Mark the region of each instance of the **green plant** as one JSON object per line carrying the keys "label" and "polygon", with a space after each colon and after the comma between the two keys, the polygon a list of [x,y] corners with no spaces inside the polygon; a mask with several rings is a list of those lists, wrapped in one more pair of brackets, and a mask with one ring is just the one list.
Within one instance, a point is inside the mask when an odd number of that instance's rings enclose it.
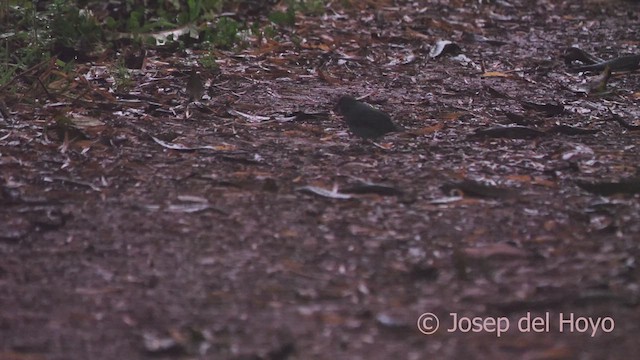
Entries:
{"label": "green plant", "polygon": [[277,25],[282,26],[295,26],[295,8],[292,6],[288,6],[286,12],[278,11],[272,12],[268,17],[270,21]]}
{"label": "green plant", "polygon": [[306,15],[318,15],[323,13],[325,8],[325,0],[286,0],[287,9],[284,12],[280,11],[273,11],[268,17],[270,21],[279,26],[295,26],[295,17],[296,11]]}
{"label": "green plant", "polygon": [[15,73],[15,65],[8,63],[8,53],[7,49],[3,48],[0,51],[0,86],[1,86],[9,82],[13,77]]}
{"label": "green plant", "polygon": [[209,41],[213,46],[225,49],[231,48],[237,41],[240,25],[238,22],[231,18],[223,17],[218,19],[216,23],[214,31],[210,31],[205,36],[205,40]]}
{"label": "green plant", "polygon": [[2,18],[0,22],[0,86],[4,85],[13,78],[15,74],[32,66],[43,60],[48,54],[43,44],[42,37],[39,37],[37,29],[45,27],[40,24],[33,5],[31,1],[14,2],[10,7],[8,1],[0,0],[0,11]]}
{"label": "green plant", "polygon": [[218,13],[222,12],[224,6],[225,0],[203,0],[202,3],[202,8],[204,12],[208,12],[206,11],[212,12],[217,14]]}
{"label": "green plant", "polygon": [[119,60],[114,69],[113,74],[114,82],[114,86],[117,90],[122,91],[132,88],[133,83],[129,69],[125,66],[123,60]]}
{"label": "green plant", "polygon": [[131,32],[138,32],[142,26],[143,24],[144,15],[142,11],[136,10],[130,12],[129,17],[127,21],[126,29]]}
{"label": "green plant", "polygon": [[277,29],[269,24],[262,29],[262,36],[263,36],[268,39],[274,38],[278,33]]}
{"label": "green plant", "polygon": [[200,0],[189,0],[187,1],[188,9],[188,21],[191,22],[197,20],[202,10],[202,1]]}
{"label": "green plant", "polygon": [[55,60],[55,64],[59,69],[62,72],[66,74],[70,74],[73,72],[75,65],[74,61],[70,61],[66,62],[59,59]]}
{"label": "green plant", "polygon": [[325,0],[288,0],[288,6],[295,6],[297,11],[299,11],[306,15],[319,15],[324,13],[326,4],[325,5]]}
{"label": "green plant", "polygon": [[219,66],[217,62],[216,61],[216,57],[211,52],[199,59],[199,63],[202,67],[210,72],[214,73],[219,71]]}
{"label": "green plant", "polygon": [[102,37],[102,33],[101,28],[97,21],[89,12],[80,10],[76,7],[69,5],[69,1],[59,0],[55,0],[50,11],[50,31],[49,35],[51,40],[57,45],[78,50],[87,51],[91,50],[99,41]]}

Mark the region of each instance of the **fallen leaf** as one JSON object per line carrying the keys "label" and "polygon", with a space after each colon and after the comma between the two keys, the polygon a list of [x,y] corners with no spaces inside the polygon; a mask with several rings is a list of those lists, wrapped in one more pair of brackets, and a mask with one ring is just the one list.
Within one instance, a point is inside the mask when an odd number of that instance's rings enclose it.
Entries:
{"label": "fallen leaf", "polygon": [[431,134],[440,130],[443,128],[443,124],[439,123],[438,124],[431,126],[429,126],[418,129],[408,131],[408,133],[417,136],[419,136]]}
{"label": "fallen leaf", "polygon": [[296,190],[313,194],[318,195],[324,197],[335,199],[350,199],[353,197],[348,194],[339,193],[336,186],[334,189],[330,190],[314,186],[304,186],[302,187],[298,187]]}
{"label": "fallen leaf", "polygon": [[506,73],[497,71],[489,71],[482,74],[481,77],[500,77],[509,78],[513,77],[513,74]]}

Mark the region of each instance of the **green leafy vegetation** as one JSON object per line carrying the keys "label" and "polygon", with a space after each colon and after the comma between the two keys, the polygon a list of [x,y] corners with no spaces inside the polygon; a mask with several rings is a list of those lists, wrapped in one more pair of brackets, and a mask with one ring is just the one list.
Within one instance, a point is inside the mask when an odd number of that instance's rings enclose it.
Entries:
{"label": "green leafy vegetation", "polygon": [[288,8],[292,8],[296,11],[303,13],[303,14],[313,16],[322,14],[324,12],[326,4],[325,5],[326,0],[287,0]]}
{"label": "green leafy vegetation", "polygon": [[49,31],[45,34],[48,37],[47,42],[52,41],[55,47],[77,48],[75,50],[84,50],[89,51],[94,44],[101,40],[102,34],[101,27],[97,20],[89,11],[85,11],[68,5],[69,1],[56,0],[48,12],[48,23]]}
{"label": "green leafy vegetation", "polygon": [[[100,1],[82,0],[55,0],[38,2],[27,0],[0,0],[0,87],[23,71],[54,56],[66,62],[95,58],[114,45],[113,40],[123,38],[145,43],[149,47],[157,46],[155,39],[146,34],[161,31],[172,31],[188,25],[191,31],[166,35],[166,42],[159,42],[160,46],[178,43],[178,48],[193,47],[226,49],[243,48],[250,45],[250,38],[276,38],[282,31],[282,27],[294,28],[297,14],[312,16],[324,13],[326,0],[284,0],[284,6],[273,8],[262,3],[255,4],[241,0],[157,0],[155,8],[149,8],[143,0],[125,0],[107,5]],[[260,7],[260,15],[241,16],[248,3]],[[214,61],[203,60],[206,67],[218,66]],[[238,13],[235,17],[219,16],[224,12]],[[121,74],[122,83],[126,85],[125,76]]]}
{"label": "green leafy vegetation", "polygon": [[114,86],[116,90],[121,91],[127,90],[133,86],[133,82],[131,78],[131,75],[128,68],[124,64],[124,63],[121,59],[115,66],[112,70],[112,74],[114,81]]}
{"label": "green leafy vegetation", "polygon": [[205,40],[211,42],[213,46],[225,49],[229,48],[236,43],[236,42],[240,28],[240,24],[232,18],[224,17],[218,19],[213,30],[208,32],[205,36]]}
{"label": "green leafy vegetation", "polygon": [[214,73],[218,71],[219,70],[219,66],[217,62],[216,63],[216,58],[214,54],[210,53],[200,58],[198,62],[199,62],[200,66],[201,66],[206,70],[212,73]]}
{"label": "green leafy vegetation", "polygon": [[275,24],[281,26],[295,26],[295,16],[297,12],[307,15],[313,16],[314,15],[318,15],[324,12],[325,4],[325,0],[286,0],[286,11],[275,11],[269,14],[269,20]]}

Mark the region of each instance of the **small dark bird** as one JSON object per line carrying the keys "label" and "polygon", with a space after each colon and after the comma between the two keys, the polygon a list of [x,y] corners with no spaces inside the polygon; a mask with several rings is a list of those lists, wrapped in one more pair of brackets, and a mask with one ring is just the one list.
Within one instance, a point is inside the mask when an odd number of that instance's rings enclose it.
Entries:
{"label": "small dark bird", "polygon": [[388,133],[399,130],[397,126],[391,121],[389,115],[362,102],[358,101],[353,97],[349,96],[342,96],[333,110],[343,116],[350,130],[355,135],[367,139],[376,139]]}
{"label": "small dark bird", "polygon": [[199,101],[204,93],[205,90],[203,81],[201,77],[195,70],[191,70],[187,81],[186,90],[190,101]]}

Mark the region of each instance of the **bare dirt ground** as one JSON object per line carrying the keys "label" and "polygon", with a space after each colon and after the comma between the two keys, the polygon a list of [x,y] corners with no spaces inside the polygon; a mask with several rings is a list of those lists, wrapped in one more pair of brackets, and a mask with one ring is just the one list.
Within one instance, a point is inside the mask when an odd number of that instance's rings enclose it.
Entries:
{"label": "bare dirt ground", "polygon": [[[220,73],[206,74],[208,97],[188,107],[176,54],[150,50],[143,71],[134,72],[134,90],[107,95],[100,62],[84,65],[90,80],[74,91],[83,97],[74,105],[73,127],[51,121],[65,105],[38,95],[5,98],[12,116],[0,119],[0,359],[8,359],[388,359],[627,359],[640,352],[639,270],[640,210],[638,182],[640,77],[638,71],[613,73],[604,93],[582,93],[578,87],[599,73],[572,73],[562,57],[566,48],[574,45],[605,59],[640,52],[640,6],[637,2],[517,1],[508,2],[446,1],[363,2],[360,8],[331,7],[323,17],[298,17],[294,40],[266,41],[248,49],[218,52]],[[383,137],[380,148],[350,136],[343,121],[330,111],[341,94],[354,94],[387,113],[407,131]],[[430,57],[431,48],[441,39],[455,42],[463,56]],[[440,317],[440,329],[427,336],[416,327],[420,315],[428,312]],[[488,321],[468,329],[464,318],[452,332],[452,314]],[[496,334],[490,320],[502,317],[511,325],[506,333]],[[525,331],[526,315],[549,320]],[[517,124],[516,130],[495,129]]]}

